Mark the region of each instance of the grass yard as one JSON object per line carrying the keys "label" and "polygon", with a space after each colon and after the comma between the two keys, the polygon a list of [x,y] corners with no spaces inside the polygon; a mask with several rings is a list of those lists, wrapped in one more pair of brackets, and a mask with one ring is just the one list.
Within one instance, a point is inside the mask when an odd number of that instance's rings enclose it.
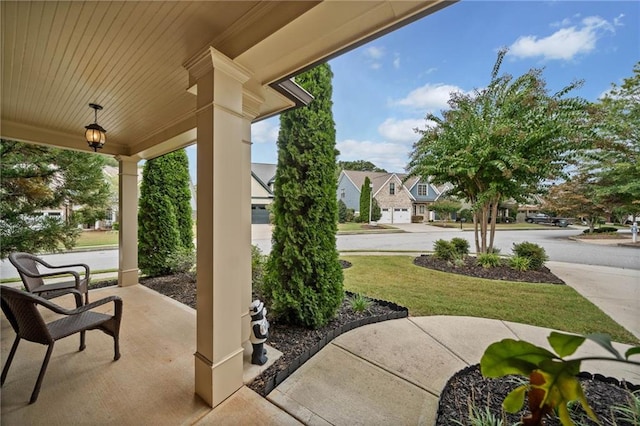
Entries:
{"label": "grass yard", "polygon": [[481,279],[426,269],[412,264],[413,257],[405,256],[341,256],[352,263],[352,267],[344,270],[345,289],[374,298],[392,301],[408,308],[411,316],[452,315],[482,317],[516,322],[582,334],[599,332],[611,335],[613,340],[621,343],[638,344],[638,339],[569,286],[548,284],[532,284]]}
{"label": "grass yard", "polygon": [[107,245],[118,245],[118,231],[83,231],[80,235],[77,242],[76,247],[104,246]]}

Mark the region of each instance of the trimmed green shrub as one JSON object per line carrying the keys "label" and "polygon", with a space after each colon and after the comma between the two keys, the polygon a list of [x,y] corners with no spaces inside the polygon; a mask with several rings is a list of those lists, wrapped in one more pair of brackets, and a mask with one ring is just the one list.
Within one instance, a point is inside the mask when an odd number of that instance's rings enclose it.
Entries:
{"label": "trimmed green shrub", "polygon": [[273,245],[266,269],[264,289],[272,303],[271,311],[279,321],[311,328],[318,328],[328,323],[335,315],[344,298],[342,269],[336,248],[337,218],[337,190],[335,134],[335,127],[332,115],[332,92],[331,81],[332,75],[329,65],[325,63],[297,76],[296,81],[315,98],[308,106],[286,111],[280,117],[280,129],[277,142],[278,154],[274,200],[272,204],[275,221],[272,238]]}
{"label": "trimmed green shrub", "polygon": [[354,209],[347,209],[346,213],[345,222],[354,222],[354,219],[355,213]]}
{"label": "trimmed green shrub", "polygon": [[[595,228],[593,231],[594,234],[611,233],[617,233],[618,229],[614,227],[606,226],[602,226],[598,228]],[[587,229],[582,232],[585,234],[591,234],[590,229]]]}
{"label": "trimmed green shrub", "polygon": [[456,252],[461,256],[465,256],[469,254],[470,246],[469,242],[466,239],[458,237],[454,237],[456,238],[452,238],[451,242],[455,248]]}
{"label": "trimmed green shrub", "polygon": [[477,256],[476,260],[478,264],[484,268],[491,268],[495,267],[500,266],[502,260],[498,254],[492,253],[482,253]]}
{"label": "trimmed green shrub", "polygon": [[415,215],[411,217],[411,222],[414,223],[419,223],[423,222],[424,218],[422,215]]}
{"label": "trimmed green shrub", "polygon": [[345,203],[341,200],[339,200],[338,203],[338,222],[341,223],[345,223],[347,220],[347,207]]}
{"label": "trimmed green shrub", "polygon": [[542,247],[537,244],[525,241],[517,244],[513,242],[513,247],[512,252],[517,256],[528,258],[530,262],[530,269],[540,269],[548,259],[548,257],[545,251]]}
{"label": "trimmed green shrub", "polygon": [[184,248],[180,248],[174,252],[168,255],[166,261],[168,270],[170,274],[181,273],[186,273],[190,272],[194,265],[196,261],[195,256],[196,256],[195,251]]}
{"label": "trimmed green shrub", "polygon": [[530,266],[530,258],[518,256],[514,256],[509,259],[509,263],[510,267],[516,270],[521,271],[525,271],[529,270]]}
{"label": "trimmed green shrub", "polygon": [[449,241],[443,239],[439,239],[434,242],[434,256],[438,258],[443,260],[452,261],[459,257],[457,250],[453,243]]}
{"label": "trimmed green shrub", "polygon": [[372,201],[372,206],[371,215],[372,221],[376,221],[380,220],[381,216],[382,216],[380,207],[375,197]]}
{"label": "trimmed green shrub", "polygon": [[267,256],[263,255],[259,247],[255,245],[251,245],[252,273],[252,289],[256,296],[258,298],[269,304],[270,302],[267,295],[264,290],[264,272]]}

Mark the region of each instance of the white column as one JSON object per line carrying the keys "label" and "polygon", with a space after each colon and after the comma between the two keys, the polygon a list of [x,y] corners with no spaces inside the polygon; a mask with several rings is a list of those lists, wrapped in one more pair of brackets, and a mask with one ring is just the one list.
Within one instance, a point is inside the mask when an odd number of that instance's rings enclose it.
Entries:
{"label": "white column", "polygon": [[119,231],[118,235],[119,243],[119,254],[118,283],[121,287],[133,285],[138,283],[138,249],[137,242],[138,224],[137,220],[138,200],[138,176],[137,161],[128,157],[118,156],[119,166]]}
{"label": "white column", "polygon": [[246,120],[243,114],[243,84],[250,76],[248,71],[212,48],[187,63],[191,82],[197,84],[197,225],[197,348],[195,356],[195,392],[212,406],[216,406],[242,386],[243,360],[241,312],[246,309],[242,296],[251,279],[250,230],[250,197],[246,196],[250,188],[250,145],[246,138]]}

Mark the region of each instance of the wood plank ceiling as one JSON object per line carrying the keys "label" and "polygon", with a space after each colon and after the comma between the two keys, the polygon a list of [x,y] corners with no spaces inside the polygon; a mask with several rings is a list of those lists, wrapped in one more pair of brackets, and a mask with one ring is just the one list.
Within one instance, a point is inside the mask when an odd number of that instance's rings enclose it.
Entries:
{"label": "wood plank ceiling", "polygon": [[[183,121],[194,113],[195,97],[188,92],[188,73],[183,65],[189,59],[210,45],[231,58],[242,58],[254,68],[261,66],[260,61],[269,61],[269,78],[282,79],[295,70],[279,67],[274,59],[265,59],[265,55],[273,56],[273,49],[290,37],[283,29],[319,5],[319,1],[265,2],[255,1],[93,2],[53,2],[1,1],[2,44],[1,131],[4,138],[9,133],[51,138],[53,144],[87,150],[82,134],[84,125],[93,122],[93,111],[87,106],[91,101],[105,106],[98,116],[98,122],[107,130],[108,143],[103,152],[111,154],[139,155],[135,146],[161,131]],[[353,30],[356,35],[346,34],[343,27],[330,41],[330,48],[316,48],[308,59],[302,52],[304,47],[288,41],[301,61],[294,66],[300,68],[329,54],[372,33],[370,24]],[[383,7],[388,16],[377,25],[382,27],[426,11],[442,7],[447,2],[399,2],[409,4],[400,13],[386,2],[361,2],[352,14]],[[316,31],[331,28],[330,15],[323,11],[325,22],[318,22]],[[270,38],[270,48],[260,52],[256,47]],[[339,22],[358,17],[340,16]],[[274,81],[256,81],[260,86]]]}

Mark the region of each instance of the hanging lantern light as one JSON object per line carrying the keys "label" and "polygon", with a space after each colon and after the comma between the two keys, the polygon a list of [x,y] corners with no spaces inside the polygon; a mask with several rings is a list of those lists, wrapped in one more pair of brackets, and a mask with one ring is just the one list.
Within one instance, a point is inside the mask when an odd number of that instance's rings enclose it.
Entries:
{"label": "hanging lantern light", "polygon": [[85,137],[89,145],[96,153],[98,149],[101,149],[106,141],[106,130],[100,126],[97,122],[97,114],[98,110],[102,110],[104,108],[100,105],[91,103],[88,105],[95,110],[95,118],[94,123],[85,126]]}

